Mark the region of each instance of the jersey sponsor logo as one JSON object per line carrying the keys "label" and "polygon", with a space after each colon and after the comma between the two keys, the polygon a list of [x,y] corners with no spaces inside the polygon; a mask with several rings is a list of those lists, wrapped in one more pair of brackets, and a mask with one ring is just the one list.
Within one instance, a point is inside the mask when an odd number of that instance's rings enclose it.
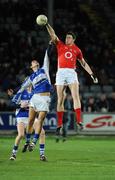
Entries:
{"label": "jersey sponsor logo", "polygon": [[29,96],[26,94],[22,96],[25,98]]}
{"label": "jersey sponsor logo", "polygon": [[69,59],[72,58],[72,53],[70,52],[66,52],[65,54],[65,58]]}

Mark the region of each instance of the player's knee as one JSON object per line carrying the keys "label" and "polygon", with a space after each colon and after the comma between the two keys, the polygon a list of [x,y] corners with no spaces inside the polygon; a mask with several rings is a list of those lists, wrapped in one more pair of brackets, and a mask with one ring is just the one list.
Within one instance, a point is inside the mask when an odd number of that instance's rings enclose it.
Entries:
{"label": "player's knee", "polygon": [[29,119],[29,126],[32,126],[34,122],[34,120],[33,119]]}
{"label": "player's knee", "polygon": [[58,104],[60,107],[63,103],[63,100],[64,99],[60,98],[58,100]]}
{"label": "player's knee", "polygon": [[64,93],[58,93],[57,95],[58,99],[62,99],[64,95],[62,94]]}
{"label": "player's knee", "polygon": [[72,95],[73,101],[73,102],[77,101],[76,102],[80,101],[80,98],[78,94],[74,94]]}
{"label": "player's knee", "polygon": [[24,133],[21,133],[18,135],[20,139],[24,138]]}
{"label": "player's knee", "polygon": [[43,115],[43,116],[39,118],[39,124],[43,124],[44,122],[44,118],[45,120],[46,115]]}

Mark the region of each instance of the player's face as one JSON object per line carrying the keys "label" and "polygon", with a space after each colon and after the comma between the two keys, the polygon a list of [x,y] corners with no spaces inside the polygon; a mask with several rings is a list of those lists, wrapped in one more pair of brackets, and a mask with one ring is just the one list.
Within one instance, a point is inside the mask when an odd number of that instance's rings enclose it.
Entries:
{"label": "player's face", "polygon": [[31,62],[31,68],[34,72],[39,69],[39,65],[38,61],[34,60]]}
{"label": "player's face", "polygon": [[72,45],[74,42],[73,36],[68,34],[67,36],[66,34],[65,44],[68,45]]}

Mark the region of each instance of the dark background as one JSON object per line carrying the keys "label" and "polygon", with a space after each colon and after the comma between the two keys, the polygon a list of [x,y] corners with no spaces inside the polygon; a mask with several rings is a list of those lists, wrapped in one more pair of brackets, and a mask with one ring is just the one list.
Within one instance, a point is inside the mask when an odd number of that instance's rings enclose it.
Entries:
{"label": "dark background", "polygon": [[[29,66],[31,61],[33,58],[37,59],[40,63],[42,65],[44,54],[50,39],[45,27],[41,27],[36,24],[36,17],[40,14],[45,14],[48,18],[56,33],[60,39],[64,41],[65,36],[66,32],[71,30],[76,34],[77,38],[75,43],[79,46],[83,53],[84,57],[98,78],[100,83],[93,88],[93,83],[91,79],[87,73],[77,64],[79,68],[77,70],[80,83],[80,87],[81,99],[83,102],[83,104],[87,104],[88,99],[93,96],[95,102],[98,102],[102,96],[102,94],[105,94],[110,106],[112,101],[112,106],[113,110],[109,107],[108,111],[115,111],[115,43],[115,39],[114,35],[115,29],[115,0],[103,0],[105,1],[97,0],[63,0],[63,3],[59,0],[1,0],[0,3],[0,72],[0,111],[13,110],[10,106],[10,102],[7,95],[7,89],[11,88],[15,89],[19,87],[25,77],[30,74],[30,70]],[[53,85],[55,82],[55,76],[57,68],[56,51],[54,47],[53,55],[50,60],[50,72],[52,83]]]}

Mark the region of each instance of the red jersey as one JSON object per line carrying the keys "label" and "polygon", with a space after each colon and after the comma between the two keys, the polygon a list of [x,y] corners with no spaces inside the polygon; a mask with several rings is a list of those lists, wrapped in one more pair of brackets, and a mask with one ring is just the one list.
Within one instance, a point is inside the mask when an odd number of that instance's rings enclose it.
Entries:
{"label": "red jersey", "polygon": [[70,68],[75,69],[76,67],[76,63],[77,59],[81,60],[83,57],[81,50],[74,44],[72,46],[64,44],[63,42],[59,40],[59,42],[58,40],[56,47],[57,45],[58,59],[58,68]]}

